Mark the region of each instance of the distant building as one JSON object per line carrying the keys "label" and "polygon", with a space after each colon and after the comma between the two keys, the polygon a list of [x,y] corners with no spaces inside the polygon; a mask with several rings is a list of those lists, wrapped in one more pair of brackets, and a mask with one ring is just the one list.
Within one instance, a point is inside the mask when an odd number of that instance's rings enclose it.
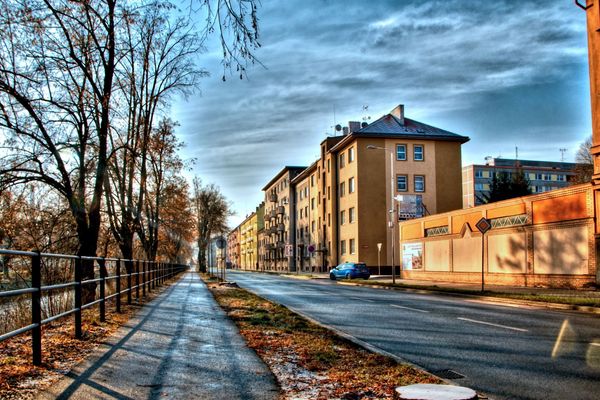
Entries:
{"label": "distant building", "polygon": [[236,269],[240,269],[240,227],[238,226],[230,231],[227,237],[227,261],[230,268]]}
{"label": "distant building", "polygon": [[513,159],[495,158],[486,158],[486,165],[470,165],[462,168],[463,196],[463,208],[468,208],[483,204],[481,197],[490,192],[490,183],[494,174],[498,174],[505,171],[510,176],[517,171],[518,165],[522,168],[526,178],[530,181],[530,186],[532,193],[541,193],[561,188],[568,186],[575,175],[575,163],[544,161],[520,160]]}

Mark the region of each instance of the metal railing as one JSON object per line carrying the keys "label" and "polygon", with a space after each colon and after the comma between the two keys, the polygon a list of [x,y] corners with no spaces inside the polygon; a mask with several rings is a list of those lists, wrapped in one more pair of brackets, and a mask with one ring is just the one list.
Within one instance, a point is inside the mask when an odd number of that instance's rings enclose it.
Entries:
{"label": "metal railing", "polygon": [[[42,365],[42,326],[61,318],[74,314],[74,322],[75,338],[83,338],[82,319],[82,310],[98,305],[100,322],[104,322],[106,318],[106,305],[107,301],[114,299],[116,313],[121,313],[121,304],[123,295],[127,294],[127,304],[132,304],[134,292],[138,303],[142,292],[142,297],[146,297],[146,292],[156,288],[172,277],[188,269],[189,265],[174,264],[141,260],[132,260],[97,257],[91,257],[0,249],[0,256],[5,256],[30,259],[31,280],[27,287],[13,290],[0,291],[0,299],[16,297],[31,294],[31,320],[30,324],[0,335],[0,342],[30,331],[32,335],[32,361],[34,365]],[[54,284],[42,285],[42,263],[44,259],[52,259],[71,260],[74,264],[74,280]],[[42,294],[67,289],[74,290],[74,307],[70,309],[42,319]],[[83,279],[83,270],[86,263],[94,272],[93,278]],[[109,276],[107,264],[114,263],[113,274]],[[84,292],[93,300],[83,303]],[[112,289],[112,293],[107,294],[107,288]],[[96,274],[96,264],[99,270]]]}

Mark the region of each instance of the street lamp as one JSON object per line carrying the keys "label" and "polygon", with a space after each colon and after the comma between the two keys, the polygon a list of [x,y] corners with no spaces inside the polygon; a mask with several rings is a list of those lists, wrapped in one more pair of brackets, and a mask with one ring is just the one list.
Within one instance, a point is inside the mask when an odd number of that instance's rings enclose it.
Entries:
{"label": "street lamp", "polygon": [[392,254],[392,283],[395,284],[395,276],[396,278],[395,269],[395,243],[394,210],[394,201],[395,199],[394,194],[394,190],[393,157],[394,153],[393,149],[387,149],[389,148],[373,145],[367,145],[366,148],[370,150],[381,150],[388,151],[390,156],[390,205],[391,209],[389,210],[390,216],[390,226],[392,230],[392,242],[391,246]]}

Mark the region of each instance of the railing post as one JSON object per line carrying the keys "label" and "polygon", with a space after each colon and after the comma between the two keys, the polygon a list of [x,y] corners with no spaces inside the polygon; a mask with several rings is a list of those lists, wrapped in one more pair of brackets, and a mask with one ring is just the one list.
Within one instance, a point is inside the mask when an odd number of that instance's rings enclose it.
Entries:
{"label": "railing post", "polygon": [[140,300],[139,289],[140,284],[139,265],[139,260],[136,260],[135,262],[136,280],[135,278],[136,286],[136,300],[139,305]]}
{"label": "railing post", "polygon": [[105,308],[106,294],[105,290],[107,273],[106,272],[106,263],[105,258],[102,258],[98,261],[100,269],[100,295],[101,301],[99,305],[100,317],[100,322],[105,322],[106,318],[106,312]]}
{"label": "railing post", "polygon": [[116,301],[116,311],[117,313],[121,313],[121,259],[118,259],[116,263],[116,274],[117,278],[116,283],[116,294],[117,292]]}
{"label": "railing post", "polygon": [[146,295],[146,261],[142,261],[142,295],[145,299]]}
{"label": "railing post", "polygon": [[31,284],[32,288],[38,289],[34,292],[32,292],[32,304],[31,308],[32,316],[32,324],[36,324],[32,331],[32,347],[33,365],[40,366],[42,363],[41,326],[41,256],[39,252],[31,258],[31,266],[32,270],[31,273],[32,279]]}
{"label": "railing post", "polygon": [[75,317],[75,336],[78,340],[82,338],[82,295],[82,259],[80,255],[75,261],[75,269],[74,273],[75,277]]}
{"label": "railing post", "polygon": [[151,265],[152,265],[151,280],[151,288],[154,289],[156,288],[156,282],[155,280],[157,275],[156,272],[156,262],[153,261]]}
{"label": "railing post", "polygon": [[131,260],[127,260],[126,262],[127,282],[128,286],[127,297],[128,306],[132,304],[132,281],[133,265],[133,261]]}

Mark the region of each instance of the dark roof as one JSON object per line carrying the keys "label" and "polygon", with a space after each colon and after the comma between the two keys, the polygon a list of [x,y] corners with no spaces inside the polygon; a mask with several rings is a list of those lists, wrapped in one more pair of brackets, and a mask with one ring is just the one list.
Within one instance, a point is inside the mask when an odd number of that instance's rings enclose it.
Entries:
{"label": "dark roof", "polygon": [[290,180],[292,179],[298,174],[307,168],[306,166],[285,166],[281,171],[264,186],[262,190],[265,191],[275,182],[280,178],[288,171],[293,175]]}
{"label": "dark roof", "polygon": [[404,124],[400,118],[391,114],[387,114],[363,128],[354,133],[358,135],[367,134],[403,137],[411,138],[444,140],[457,141],[463,143],[467,142],[469,138],[417,121],[408,118],[404,118]]}
{"label": "dark roof", "polygon": [[302,180],[307,177],[310,173],[316,169],[319,160],[317,160],[290,181],[290,183],[295,185],[296,184],[301,180]]}

